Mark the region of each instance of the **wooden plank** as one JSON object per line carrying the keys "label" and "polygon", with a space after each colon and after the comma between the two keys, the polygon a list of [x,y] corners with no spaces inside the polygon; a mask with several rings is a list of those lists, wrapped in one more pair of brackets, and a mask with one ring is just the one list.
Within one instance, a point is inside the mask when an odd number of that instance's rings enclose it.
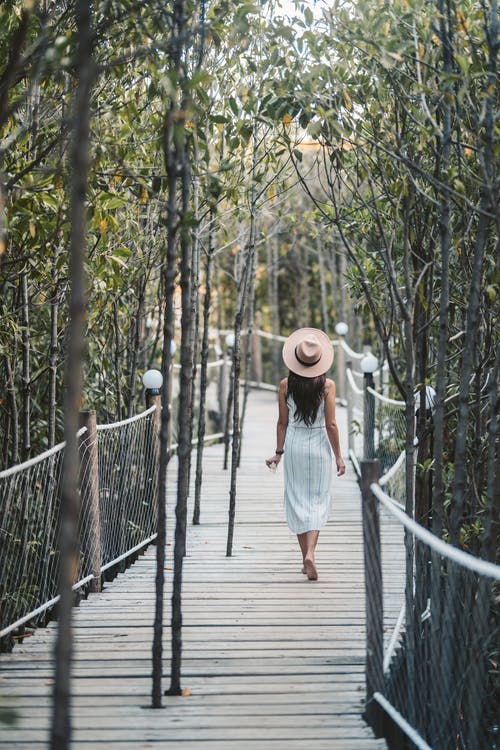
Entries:
{"label": "wooden plank", "polygon": [[[155,747],[179,747],[186,750],[303,750],[305,742],[311,750],[383,750],[386,742],[375,739],[361,717],[364,695],[364,586],[359,488],[352,472],[334,482],[333,519],[321,533],[318,549],[319,582],[310,582],[300,573],[301,563],[297,542],[284,523],[282,506],[283,478],[268,471],[263,462],[274,446],[276,403],[274,394],[252,392],[245,431],[237,503],[233,558],[225,558],[229,473],[221,471],[222,446],[205,449],[201,526],[189,528],[183,579],[183,686],[189,689],[190,696],[165,699],[164,710],[149,709],[155,553],[151,548],[100,593],[91,595],[75,610],[73,687],[74,723],[73,749],[133,750]],[[52,623],[2,657],[0,702],[19,712],[19,726],[0,731],[0,748],[47,748],[53,674],[52,651],[56,629]],[[400,529],[383,528],[383,542],[390,551],[389,569],[394,572],[385,591],[388,625],[397,618],[403,582]],[[167,576],[171,579],[175,469],[169,466]],[[165,632],[164,688],[168,687],[170,646],[167,626]],[[170,592],[166,593],[165,622],[170,622]],[[346,441],[345,414],[339,408],[340,426]]]}

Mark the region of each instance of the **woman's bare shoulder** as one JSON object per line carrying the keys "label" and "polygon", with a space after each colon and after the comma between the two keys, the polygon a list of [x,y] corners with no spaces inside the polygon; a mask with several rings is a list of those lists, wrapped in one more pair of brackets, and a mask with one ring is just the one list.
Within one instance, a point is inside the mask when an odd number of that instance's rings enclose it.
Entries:
{"label": "woman's bare shoulder", "polygon": [[335,381],[332,380],[328,378],[325,381],[325,397],[331,392],[335,393]]}
{"label": "woman's bare shoulder", "polygon": [[280,390],[286,390],[287,386],[287,378],[285,378],[280,381],[280,386],[279,384]]}

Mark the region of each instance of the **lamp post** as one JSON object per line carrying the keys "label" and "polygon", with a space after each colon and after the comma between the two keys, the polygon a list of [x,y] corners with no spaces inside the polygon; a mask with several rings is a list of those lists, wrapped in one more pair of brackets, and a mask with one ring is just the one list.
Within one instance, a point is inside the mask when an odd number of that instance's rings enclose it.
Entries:
{"label": "lamp post", "polygon": [[154,406],[156,407],[152,417],[154,437],[153,447],[153,454],[155,462],[159,460],[159,443],[161,424],[161,399],[160,390],[163,384],[163,377],[160,371],[155,369],[149,369],[143,375],[142,380],[146,393],[146,404],[147,408]]}
{"label": "lamp post", "polygon": [[148,399],[153,396],[158,396],[163,383],[163,377],[160,371],[155,369],[151,369],[146,371],[143,375],[142,380],[144,387],[146,390],[146,398]]}
{"label": "lamp post", "polygon": [[375,403],[373,394],[369,392],[369,388],[374,389],[374,381],[373,374],[378,366],[378,359],[369,351],[360,362],[360,366],[364,376],[364,424],[363,428],[364,438],[364,459],[375,459],[375,453],[374,434],[375,426]]}
{"label": "lamp post", "polygon": [[348,332],[348,325],[344,322],[340,322],[335,325],[335,331],[339,338],[339,343],[336,354],[337,358],[336,372],[337,388],[337,394],[340,401],[345,403],[346,399],[346,377],[345,354],[342,344],[345,337]]}

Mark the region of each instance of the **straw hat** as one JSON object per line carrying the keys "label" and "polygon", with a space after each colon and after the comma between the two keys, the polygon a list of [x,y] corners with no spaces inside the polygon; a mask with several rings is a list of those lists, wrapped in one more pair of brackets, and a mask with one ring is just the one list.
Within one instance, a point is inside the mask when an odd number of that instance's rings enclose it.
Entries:
{"label": "straw hat", "polygon": [[334,351],[328,335],[319,329],[311,328],[301,328],[292,333],[284,343],[282,353],[284,363],[290,371],[303,377],[313,378],[326,373],[333,363]]}

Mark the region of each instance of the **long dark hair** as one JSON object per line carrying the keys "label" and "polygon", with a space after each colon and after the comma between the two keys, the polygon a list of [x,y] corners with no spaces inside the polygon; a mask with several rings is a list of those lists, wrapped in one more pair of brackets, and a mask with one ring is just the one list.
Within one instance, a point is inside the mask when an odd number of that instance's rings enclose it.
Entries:
{"label": "long dark hair", "polygon": [[309,426],[313,424],[316,418],[320,404],[324,397],[326,376],[325,374],[313,378],[303,377],[290,371],[288,376],[286,397],[292,396],[296,408],[295,417]]}

